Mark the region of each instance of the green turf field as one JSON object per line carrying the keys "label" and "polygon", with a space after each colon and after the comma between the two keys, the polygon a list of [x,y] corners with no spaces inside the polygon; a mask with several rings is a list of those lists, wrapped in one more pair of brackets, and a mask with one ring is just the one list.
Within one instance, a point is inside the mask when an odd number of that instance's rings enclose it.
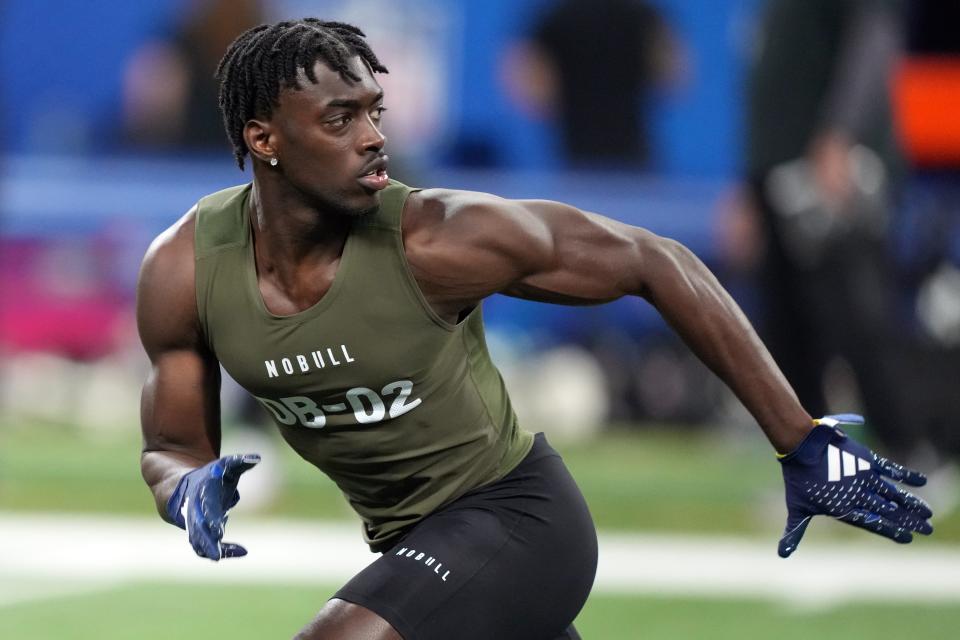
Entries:
{"label": "green turf field", "polygon": [[[783,509],[778,466],[760,435],[722,439],[715,434],[679,428],[672,430],[615,430],[590,443],[558,446],[586,495],[599,527],[607,531],[650,531],[751,536],[768,540],[772,554],[782,525]],[[0,638],[62,639],[199,638],[214,635],[234,640],[290,637],[338,586],[230,586],[149,582],[86,590],[0,606]],[[586,639],[751,639],[846,640],[884,636],[937,640],[955,637],[960,624],[960,604],[843,603],[828,609],[800,609],[776,602],[594,594],[576,623]],[[0,422],[0,510],[153,515],[152,500],[138,473],[139,434],[90,435],[64,425]],[[313,469],[282,448],[285,474],[281,496],[266,514],[296,518],[348,520],[353,518],[336,489]],[[933,521],[938,531],[928,545],[960,542],[960,516],[952,514]],[[812,526],[809,537],[820,541],[865,535],[842,525],[823,521]],[[891,588],[909,588],[906,576],[891,581]],[[0,594],[19,589],[0,580]]]}
{"label": "green turf field", "polygon": [[[171,638],[227,638],[237,640],[292,637],[335,588],[282,586],[236,587],[183,585],[150,583],[0,608],[0,638],[42,640],[167,640]],[[782,640],[858,640],[875,637],[942,639],[954,638],[960,622],[960,609],[956,605],[940,606],[845,605],[825,610],[800,610],[769,602],[682,599],[593,595],[576,623],[586,640],[662,639],[667,640],[753,640],[771,638]]]}
{"label": "green turf field", "polygon": [[[680,427],[672,429],[615,429],[589,443],[557,445],[586,497],[598,526],[602,530],[711,532],[775,538],[783,528],[784,511],[779,467],[761,434],[722,438],[712,432]],[[85,435],[66,425],[13,423],[0,421],[0,509],[11,510],[120,513],[145,515],[154,513],[152,499],[139,474],[139,436],[134,427],[129,434]],[[279,442],[275,455],[283,456],[284,483],[278,499],[264,514],[298,518],[351,520],[355,517],[334,485]],[[960,512],[934,518],[937,542],[960,542]],[[813,536],[856,536],[860,533],[838,524],[810,527]]]}

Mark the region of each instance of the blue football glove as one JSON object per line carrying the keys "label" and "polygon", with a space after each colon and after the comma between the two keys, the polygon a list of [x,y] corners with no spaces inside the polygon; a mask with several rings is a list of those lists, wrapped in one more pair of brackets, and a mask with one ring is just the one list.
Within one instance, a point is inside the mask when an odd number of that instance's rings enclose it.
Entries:
{"label": "blue football glove", "polygon": [[173,524],[187,530],[189,540],[197,555],[217,561],[222,558],[243,556],[247,554],[246,549],[238,544],[221,542],[227,520],[227,513],[239,500],[237,486],[240,476],[261,461],[258,454],[224,456],[184,475],[168,501],[166,508],[167,514]]}
{"label": "blue football glove", "polygon": [[930,507],[921,499],[885,480],[882,476],[913,486],[923,486],[926,482],[925,476],[879,456],[838,429],[838,424],[863,424],[863,417],[852,414],[839,414],[825,417],[815,421],[816,425],[796,449],[780,459],[785,485],[788,516],[785,532],[779,543],[778,554],[785,558],[795,551],[812,517],[823,514],[889,538],[899,543],[910,543],[913,532],[929,535],[934,530],[927,520],[932,514]]}

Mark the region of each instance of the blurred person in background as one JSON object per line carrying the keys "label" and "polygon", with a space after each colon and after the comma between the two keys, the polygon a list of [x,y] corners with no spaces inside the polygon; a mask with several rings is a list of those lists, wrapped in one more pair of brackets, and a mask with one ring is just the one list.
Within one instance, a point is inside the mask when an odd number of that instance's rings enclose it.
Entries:
{"label": "blurred person in background", "polygon": [[891,101],[891,80],[902,49],[902,4],[895,0],[770,0],[764,7],[750,79],[747,109],[747,167],[751,196],[759,224],[759,281],[765,314],[764,333],[771,350],[805,407],[815,414],[826,413],[825,373],[831,360],[840,355],[853,370],[869,423],[884,444],[899,455],[911,454],[922,437],[904,405],[901,332],[896,325],[895,288],[886,236],[887,220],[902,177],[902,160],[895,131]]}
{"label": "blurred person in background", "polygon": [[569,165],[576,168],[645,169],[656,163],[652,154],[647,112],[650,95],[676,83],[682,69],[682,51],[674,33],[658,11],[648,3],[637,0],[563,0],[552,5],[538,21],[529,37],[508,54],[505,71],[510,93],[532,115],[556,117],[560,129],[563,152]]}
{"label": "blurred person in background", "polygon": [[734,302],[699,259],[674,240],[554,201],[502,199],[489,194],[443,189],[412,189],[389,178],[382,121],[387,102],[374,74],[387,72],[359,29],[343,23],[307,19],[251,28],[230,45],[218,69],[224,120],[238,166],[251,162],[254,181],[206,196],[154,242],[143,261],[138,289],[138,324],[152,368],[142,394],[142,472],[163,519],[185,529],[196,554],[215,560],[247,554],[240,545],[221,540],[240,476],[259,462],[258,454],[220,456],[219,382],[221,365],[272,414],[282,435],[297,453],[333,478],[363,522],[364,540],[382,555],[340,589],[297,638],[442,639],[579,638],[572,624],[592,587],[597,561],[596,533],[584,499],[556,451],[520,426],[505,386],[486,349],[480,303],[496,292],[530,300],[574,305],[602,303],[629,295],[649,300],[697,355],[741,398],[781,457],[789,517],[778,551],[783,558],[793,553],[813,515],[824,514],[904,544],[931,531],[927,505],[880,476],[920,486],[925,478],[873,453],[836,428],[858,418],[845,415],[812,420]]}
{"label": "blurred person in background", "polygon": [[[651,131],[651,110],[657,99],[676,89],[683,82],[687,63],[684,46],[662,12],[652,3],[639,0],[556,0],[547,4],[519,40],[508,47],[499,71],[509,99],[526,115],[555,125],[559,143],[558,156],[563,169],[615,172],[634,177],[637,171],[656,171],[661,158]],[[641,345],[638,336],[603,321],[585,336],[571,338],[604,364],[607,392],[614,417],[627,420],[650,416],[649,407],[638,379],[649,371],[660,370],[656,362],[671,363],[671,352],[687,354],[670,335],[661,345]],[[677,401],[661,404],[672,407],[670,418],[687,420],[712,403]],[[694,365],[680,375],[708,375],[701,367]],[[652,393],[648,397],[666,398],[667,394]]]}
{"label": "blurred person in background", "polygon": [[193,0],[188,6],[184,18],[170,37],[151,40],[143,45],[131,58],[124,74],[123,105],[123,134],[127,143],[134,146],[176,150],[221,151],[230,149],[223,137],[222,118],[217,107],[217,84],[213,76],[223,51],[242,31],[266,21],[267,11],[262,0]]}
{"label": "blurred person in background", "polygon": [[[960,117],[960,21],[960,3],[937,0],[912,0],[908,5],[907,56],[898,73],[895,94],[898,119],[906,152],[913,170],[910,190],[902,217],[897,249],[911,293],[916,292],[916,314],[921,331],[916,349],[919,366],[913,368],[914,407],[910,410],[917,415],[926,408],[930,413],[928,430],[935,453],[960,460],[960,402],[957,383],[960,378]],[[957,471],[954,465],[953,474],[955,484]]]}

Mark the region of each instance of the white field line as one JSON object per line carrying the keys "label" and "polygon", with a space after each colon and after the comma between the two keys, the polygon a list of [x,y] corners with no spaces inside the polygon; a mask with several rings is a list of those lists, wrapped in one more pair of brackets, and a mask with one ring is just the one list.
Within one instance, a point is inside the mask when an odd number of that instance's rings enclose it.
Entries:
{"label": "white field line", "polygon": [[[0,512],[0,605],[106,588],[133,581],[180,581],[213,583],[336,584],[345,581],[376,558],[360,540],[359,526],[281,521],[231,521],[226,539],[243,543],[251,555],[215,563],[195,557],[183,532],[158,520],[45,514],[27,515]],[[803,606],[828,606],[851,600],[888,601],[960,602],[960,550],[926,541],[906,547],[870,538],[858,544],[801,546],[792,558],[784,561],[776,556],[774,540],[760,542],[734,538],[714,538],[678,535],[600,535],[600,562],[594,593],[648,594],[670,596],[772,599]]]}

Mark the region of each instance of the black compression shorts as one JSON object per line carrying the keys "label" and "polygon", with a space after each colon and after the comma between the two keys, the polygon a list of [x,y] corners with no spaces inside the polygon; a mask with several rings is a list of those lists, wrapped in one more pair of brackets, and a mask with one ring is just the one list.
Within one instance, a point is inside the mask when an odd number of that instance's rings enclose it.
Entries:
{"label": "black compression shorts", "polygon": [[572,626],[592,587],[597,565],[597,541],[595,528],[583,497],[560,457],[539,433],[532,448],[523,461],[503,479],[470,492],[422,520],[394,546],[345,585],[334,597],[366,607],[388,621],[406,640],[553,640],[579,637]]}

